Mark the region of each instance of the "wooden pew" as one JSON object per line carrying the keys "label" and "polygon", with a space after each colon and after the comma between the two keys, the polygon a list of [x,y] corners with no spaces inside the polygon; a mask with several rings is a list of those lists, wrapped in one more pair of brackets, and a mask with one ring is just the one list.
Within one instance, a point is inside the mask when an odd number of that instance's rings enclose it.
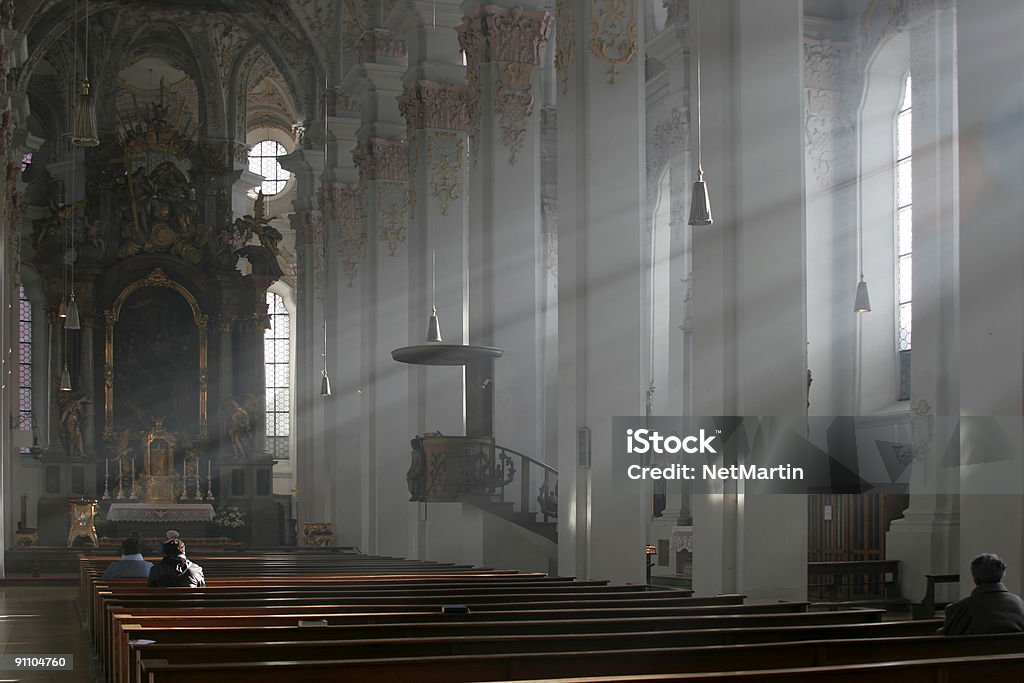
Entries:
{"label": "wooden pew", "polygon": [[316,612],[361,612],[365,613],[410,612],[438,613],[443,604],[466,604],[475,614],[493,611],[580,610],[591,608],[618,609],[649,608],[666,610],[691,604],[689,596],[666,593],[626,592],[589,593],[569,591],[565,593],[524,593],[520,594],[484,593],[450,595],[443,592],[433,594],[386,598],[374,596],[322,595],[307,597],[266,597],[255,594],[248,597],[220,598],[209,594],[171,599],[166,596],[154,598],[125,598],[115,595],[99,595],[101,601],[97,608],[97,647],[111,632],[112,614],[119,611],[145,615],[149,609],[164,610],[170,609],[179,614],[194,610],[207,614],[215,614],[218,608],[225,614],[259,614],[269,610],[299,613],[304,609]]}
{"label": "wooden pew", "polygon": [[[496,661],[493,657],[480,659],[476,655],[507,654],[506,660],[528,659],[530,669],[552,668],[551,675],[590,673],[632,673],[670,671],[681,668],[688,672],[719,670],[726,661],[733,670],[857,663],[873,661],[1014,652],[1019,652],[1024,644],[1024,634],[999,636],[989,639],[970,636],[947,639],[935,636],[797,641],[733,645],[693,645],[686,641],[687,632],[635,632],[614,634],[522,635],[518,636],[400,639],[297,641],[166,643],[139,644],[131,646],[132,681],[140,681],[142,659],[160,659],[173,663],[205,663],[280,660],[429,658],[441,680],[462,681],[459,671],[467,661],[475,670],[481,661]],[[565,652],[572,662],[553,656]]]}
{"label": "wooden pew", "polygon": [[827,589],[828,599],[834,601],[842,598],[841,593],[845,588],[845,600],[853,599],[854,587],[861,587],[863,597],[895,600],[900,599],[899,560],[865,560],[860,561],[808,562],[808,596],[813,595],[815,590]]}
{"label": "wooden pew", "polygon": [[[111,610],[109,625],[105,623],[102,635],[97,638],[96,649],[103,663],[119,661],[125,639],[119,634],[120,625],[127,623],[167,623],[201,625],[252,625],[256,623],[281,626],[294,626],[300,619],[332,625],[380,625],[379,636],[398,632],[401,628],[433,624],[446,624],[478,631],[487,629],[499,634],[508,622],[529,621],[555,632],[561,631],[558,622],[588,618],[593,622],[602,620],[647,619],[657,627],[668,628],[665,624],[668,618],[679,619],[700,617],[699,604],[688,606],[629,608],[590,606],[568,610],[539,608],[529,609],[532,605],[516,604],[509,610],[467,614],[441,614],[439,609],[420,612],[356,612],[311,608],[305,611],[295,608],[283,613],[264,607],[194,610],[189,615],[173,609]],[[872,615],[829,615],[823,618],[814,618],[806,623],[837,623],[880,618],[880,611]],[[751,607],[737,615],[731,614],[732,610],[718,616],[753,616],[768,611],[768,607]],[[807,608],[805,602],[792,605],[769,606],[779,613]],[[691,599],[699,603],[710,603],[714,598]],[[728,602],[740,596],[725,596]],[[701,623],[691,624],[691,628],[701,627]]]}
{"label": "wooden pew", "polygon": [[[459,681],[505,681],[512,680],[554,683],[552,677],[527,679],[532,671],[550,665],[561,669],[581,665],[578,658],[603,659],[610,665],[646,662],[653,655],[643,650],[624,653],[575,653],[541,654],[516,658],[500,655],[462,659],[459,664],[442,665],[439,658],[366,660],[258,661],[211,664],[174,664],[161,660],[143,660],[141,664],[145,683],[220,683],[229,676],[252,683],[278,683],[283,680],[296,683],[330,680],[355,680],[361,683],[414,680],[420,683],[455,683]],[[586,678],[555,678],[563,683],[626,681],[729,683],[736,681],[763,681],[793,683],[810,681],[932,683],[974,683],[978,680],[1011,681],[1024,679],[1024,654],[1012,653],[837,665],[688,673],[617,675]],[[493,671],[500,671],[499,677],[481,678]],[[542,659],[550,660],[538,668],[531,664]],[[722,668],[733,663],[716,660],[716,665]]]}
{"label": "wooden pew", "polygon": [[960,580],[959,574],[947,573],[942,574],[925,574],[927,584],[925,596],[920,604],[914,604],[912,607],[912,614],[914,619],[930,619],[934,617],[937,607],[935,596],[935,586],[939,583],[954,583]]}
{"label": "wooden pew", "polygon": [[[819,627],[830,624],[862,624],[870,618],[879,619],[881,610],[874,610],[875,614],[866,617],[861,611],[807,613],[803,612],[716,614],[684,614],[673,617],[648,617],[624,614],[610,617],[607,613],[600,613],[589,619],[575,618],[572,612],[508,613],[508,616],[530,617],[517,623],[491,620],[492,614],[484,615],[483,620],[473,619],[474,615],[447,615],[440,621],[421,621],[417,623],[398,621],[390,623],[378,621],[381,615],[364,615],[358,618],[374,620],[361,625],[350,617],[340,624],[337,617],[324,616],[328,625],[339,626],[346,622],[350,626],[340,638],[350,640],[359,638],[367,642],[379,639],[430,637],[457,638],[461,637],[550,635],[574,633],[627,633],[634,631],[729,629],[746,629],[787,626]],[[119,635],[113,639],[106,659],[120,672],[127,663],[127,635]],[[261,620],[260,624],[288,626],[287,619],[276,622],[274,616]],[[244,619],[236,616],[224,616],[236,625],[244,625]],[[132,621],[133,626],[125,631],[138,638],[138,626]],[[420,615],[427,618],[438,615]]]}

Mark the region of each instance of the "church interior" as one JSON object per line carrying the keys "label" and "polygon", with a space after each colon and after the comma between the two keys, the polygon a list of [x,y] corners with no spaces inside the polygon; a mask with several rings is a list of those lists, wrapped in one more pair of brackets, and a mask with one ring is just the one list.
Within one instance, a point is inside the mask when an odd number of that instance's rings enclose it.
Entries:
{"label": "church interior", "polygon": [[[1005,590],[1024,590],[1024,4],[1018,0],[27,0],[0,1],[0,155],[6,164],[0,201],[0,382],[0,678],[48,674],[60,681],[352,680],[367,681],[738,681],[1024,680],[1024,635],[938,635],[945,607],[976,592],[975,556],[994,552],[1005,562]],[[102,576],[130,536],[156,564],[172,529],[206,573],[206,586],[183,592]],[[660,432],[684,448],[637,450],[639,435]]]}

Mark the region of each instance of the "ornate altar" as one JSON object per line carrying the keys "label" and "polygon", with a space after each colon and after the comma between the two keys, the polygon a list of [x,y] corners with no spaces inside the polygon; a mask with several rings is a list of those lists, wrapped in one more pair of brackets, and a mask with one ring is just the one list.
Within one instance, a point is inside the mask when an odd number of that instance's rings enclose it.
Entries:
{"label": "ornate altar", "polygon": [[[162,87],[158,98],[120,97],[114,92],[101,129],[115,131],[81,156],[46,167],[52,189],[49,216],[35,220],[30,263],[44,283],[54,358],[66,365],[73,390],[47,411],[47,433],[58,435],[41,455],[37,524],[41,543],[57,545],[83,534],[79,525],[68,531],[67,498],[101,498],[104,513],[109,505],[147,505],[168,521],[182,504],[206,506],[199,516],[208,516],[212,499],[240,508],[251,521],[249,543],[279,545],[283,503],[273,493],[273,460],[265,449],[264,331],[268,321],[265,291],[283,273],[278,265],[281,238],[260,204],[249,217],[237,214],[231,200],[248,190],[239,185],[239,173],[247,167],[245,148],[238,140],[204,139],[197,117],[176,115],[165,101]],[[57,310],[67,302],[69,288],[81,313],[81,328],[58,329]],[[121,534],[131,524],[159,524],[161,520],[122,520],[115,533]],[[245,276],[234,267],[243,255],[254,267]],[[208,519],[188,520],[203,532]]]}
{"label": "ornate altar", "polygon": [[94,523],[97,501],[93,500],[69,500],[68,505],[68,510],[70,526],[67,536],[66,547],[72,547],[75,540],[80,537],[88,538],[94,547],[99,548],[99,543]]}

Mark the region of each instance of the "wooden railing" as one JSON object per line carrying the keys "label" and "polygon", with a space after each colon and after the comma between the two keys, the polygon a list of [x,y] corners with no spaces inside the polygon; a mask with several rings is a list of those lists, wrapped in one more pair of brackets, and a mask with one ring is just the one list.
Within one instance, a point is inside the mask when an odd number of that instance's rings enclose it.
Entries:
{"label": "wooden railing", "polygon": [[[492,439],[460,436],[427,435],[412,439],[411,465],[406,477],[412,501],[458,501],[481,496],[488,497],[493,502],[518,504],[517,512],[541,515],[545,522],[558,515],[558,498],[557,469],[519,451],[496,444]],[[511,496],[507,496],[509,488],[514,486],[519,490]]]}

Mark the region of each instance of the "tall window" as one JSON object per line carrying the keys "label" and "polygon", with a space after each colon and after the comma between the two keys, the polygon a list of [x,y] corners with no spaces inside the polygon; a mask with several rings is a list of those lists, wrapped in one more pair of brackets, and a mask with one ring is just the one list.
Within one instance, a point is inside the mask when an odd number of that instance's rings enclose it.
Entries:
{"label": "tall window", "polygon": [[[31,305],[26,296],[24,287],[19,285],[18,292],[19,307],[18,382],[18,428],[24,430],[32,430],[32,310]],[[21,447],[20,453],[29,453],[29,448]]]}
{"label": "tall window", "polygon": [[899,356],[899,400],[910,399],[910,365],[912,314],[912,117],[911,80],[909,73],[905,80],[902,98],[896,120],[896,240],[897,324],[897,349]]}
{"label": "tall window", "polygon": [[290,319],[282,297],[276,293],[267,292],[267,301],[271,327],[265,333],[266,420],[266,437],[267,449],[275,459],[287,459],[289,455],[290,413]]}
{"label": "tall window", "polygon": [[249,171],[263,176],[264,180],[261,185],[263,194],[269,196],[277,194],[282,191],[290,176],[289,172],[285,171],[276,158],[286,154],[284,147],[278,142],[271,140],[264,140],[253,147],[249,155]]}

